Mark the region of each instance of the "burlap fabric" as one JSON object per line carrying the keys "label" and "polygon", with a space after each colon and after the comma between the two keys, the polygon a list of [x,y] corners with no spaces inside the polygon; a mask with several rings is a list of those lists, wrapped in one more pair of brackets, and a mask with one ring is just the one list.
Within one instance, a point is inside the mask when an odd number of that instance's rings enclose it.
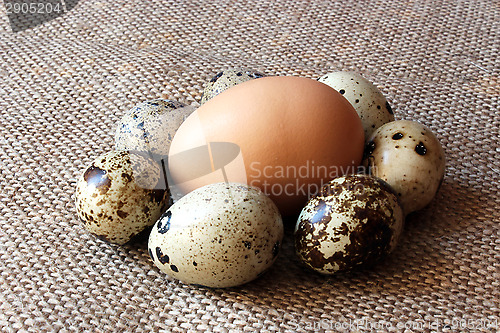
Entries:
{"label": "burlap fabric", "polygon": [[[5,332],[73,332],[228,331],[301,332],[305,331],[398,332],[499,332],[500,298],[499,176],[500,166],[499,56],[500,7],[499,1],[350,1],[81,1],[68,13],[42,25],[13,34],[2,6],[0,13],[0,329]],[[220,70],[229,67],[243,67],[277,75],[294,75],[315,78],[333,70],[353,70],[373,81],[391,101],[397,118],[421,121],[435,131],[445,148],[448,164],[442,189],[429,207],[408,217],[403,239],[395,253],[374,268],[331,277],[318,276],[300,266],[294,254],[289,229],[284,248],[273,268],[263,277],[247,285],[225,290],[214,290],[184,285],[159,272],[149,259],[145,239],[118,248],[90,236],[77,220],[73,203],[76,178],[97,155],[112,149],[114,125],[124,112],[138,102],[161,97],[197,105],[205,82]]]}

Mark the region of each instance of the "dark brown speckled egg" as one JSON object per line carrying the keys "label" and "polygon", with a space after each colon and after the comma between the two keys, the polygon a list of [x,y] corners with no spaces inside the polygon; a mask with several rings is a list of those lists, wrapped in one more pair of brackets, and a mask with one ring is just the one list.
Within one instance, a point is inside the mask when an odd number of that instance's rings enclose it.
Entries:
{"label": "dark brown speckled egg", "polygon": [[84,223],[84,227],[93,234],[111,243],[124,244],[147,227],[155,223],[160,216],[168,207],[169,195],[160,166],[152,159],[141,154],[124,151],[112,151],[98,157],[86,170],[78,180],[76,192],[76,208],[78,215]]}
{"label": "dark brown speckled egg", "polygon": [[396,194],[385,182],[372,176],[362,175],[350,175],[337,178],[325,185],[319,195],[310,199],[302,211],[298,219],[295,230],[295,245],[297,254],[304,264],[316,271],[325,274],[332,274],[339,271],[348,271],[360,266],[372,264],[392,251],[395,247],[403,229],[404,219],[403,213]]}

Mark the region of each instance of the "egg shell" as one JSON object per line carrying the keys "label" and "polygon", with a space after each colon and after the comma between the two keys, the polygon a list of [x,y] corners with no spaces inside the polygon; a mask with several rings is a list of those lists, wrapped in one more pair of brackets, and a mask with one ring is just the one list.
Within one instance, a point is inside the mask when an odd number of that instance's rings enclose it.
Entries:
{"label": "egg shell", "polygon": [[251,281],[261,275],[276,259],[282,243],[283,235],[283,224],[278,209],[270,199],[258,189],[235,183],[216,183],[197,189],[182,198],[170,207],[153,228],[148,243],[150,256],[158,268],[170,276],[187,283],[219,288],[237,286]]}
{"label": "egg shell", "polygon": [[365,135],[365,139],[368,139],[376,129],[384,124],[395,120],[392,108],[384,96],[376,86],[366,79],[357,73],[351,72],[338,71],[327,74],[319,78],[318,81],[325,83],[333,88],[343,95],[353,106],[361,119]]}
{"label": "egg shell", "polygon": [[353,171],[361,162],[364,144],[364,135],[360,119],[350,103],[332,88],[315,80],[297,77],[266,77],[245,82],[231,88],[207,102],[185,120],[174,137],[169,155],[169,169],[173,182],[184,194],[207,184],[223,181],[240,182],[261,188],[276,203],[283,215],[297,215],[311,194],[316,194],[323,184],[335,177]]}
{"label": "egg shell", "polygon": [[216,75],[205,85],[200,104],[203,104],[212,98],[216,96],[226,90],[238,84],[251,80],[263,77],[266,75],[258,72],[245,70],[241,69],[228,69],[220,72]]}
{"label": "egg shell", "polygon": [[184,120],[195,110],[195,107],[186,105],[176,101],[160,99],[156,99],[138,104],[125,113],[117,125],[115,136],[115,150],[148,152],[155,156],[164,157],[168,155],[168,151],[173,137],[175,133]]}
{"label": "egg shell", "polygon": [[382,179],[391,185],[400,198],[405,214],[422,209],[430,203],[436,194],[444,178],[445,166],[445,156],[444,151],[438,139],[429,128],[415,121],[399,120],[382,125],[370,138],[365,150],[365,156],[363,164],[371,174]]}
{"label": "egg shell", "polygon": [[300,259],[309,267],[318,272],[325,274],[330,274],[340,271],[347,271],[363,265],[370,265],[379,260],[394,250],[402,232],[404,223],[403,212],[396,195],[388,184],[379,179],[366,175],[359,175],[355,174],[334,179],[323,187],[321,194],[310,199],[298,218],[294,234],[296,251]]}
{"label": "egg shell", "polygon": [[156,162],[148,157],[137,153],[112,151],[102,155],[95,159],[78,180],[77,185],[75,199],[77,213],[83,222],[86,229],[93,234],[111,243],[124,244],[147,227],[153,225],[166,209],[169,201],[169,193],[162,179],[160,168]]}

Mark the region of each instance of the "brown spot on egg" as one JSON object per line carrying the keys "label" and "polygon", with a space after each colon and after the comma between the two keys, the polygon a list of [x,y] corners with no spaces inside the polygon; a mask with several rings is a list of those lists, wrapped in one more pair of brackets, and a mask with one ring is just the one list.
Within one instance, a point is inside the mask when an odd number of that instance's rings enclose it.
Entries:
{"label": "brown spot on egg", "polygon": [[416,153],[422,156],[426,154],[427,153],[427,149],[425,145],[421,142],[419,142],[415,148]]}
{"label": "brown spot on egg", "polygon": [[125,218],[129,215],[128,213],[121,210],[117,210],[117,215],[121,218]]}
{"label": "brown spot on egg", "polygon": [[86,223],[90,223],[94,222],[94,220],[93,216],[90,215],[85,213],[82,213],[83,217],[82,221],[83,220]]}
{"label": "brown spot on egg", "polygon": [[373,262],[381,258],[386,254],[393,235],[392,231],[387,223],[387,217],[382,214],[380,209],[373,208],[374,200],[367,208],[354,207],[355,215],[356,219],[364,222],[359,224],[349,235],[350,243],[345,249],[347,253],[355,253],[355,256],[347,259],[350,260],[349,266],[352,267],[365,263]]}
{"label": "brown spot on egg", "polygon": [[170,259],[168,255],[162,253],[162,251],[160,247],[156,247],[156,255],[161,264],[168,264]]}
{"label": "brown spot on egg", "polygon": [[93,165],[87,169],[84,174],[83,177],[89,186],[95,186],[95,188],[99,190],[101,194],[106,193],[109,189],[111,185],[111,181],[108,177],[106,171],[99,168]]}
{"label": "brown spot on egg", "polygon": [[131,175],[127,173],[123,172],[121,176],[122,176],[123,179],[127,182],[131,182],[133,179]]}
{"label": "brown spot on egg", "polygon": [[151,198],[151,200],[157,203],[161,203],[164,199],[167,191],[159,189],[154,189],[156,190],[150,190],[149,194]]}
{"label": "brown spot on egg", "polygon": [[349,229],[347,224],[346,223],[342,223],[339,228],[336,229],[337,233],[340,235],[342,235],[347,236],[349,233]]}
{"label": "brown spot on egg", "polygon": [[310,264],[314,267],[322,267],[324,264],[324,255],[318,250],[318,246],[320,241],[325,239],[329,235],[326,231],[326,227],[323,222],[311,223],[307,220],[303,220],[299,223],[299,227],[295,233],[295,243],[296,251],[311,260]]}
{"label": "brown spot on egg", "polygon": [[307,257],[307,265],[311,266],[312,268],[316,268],[320,269],[324,267],[325,263],[325,258],[324,254],[320,251],[319,252],[319,247],[314,245],[315,244],[308,244],[308,246],[304,246],[296,241],[296,247],[297,251],[299,251],[303,257]]}
{"label": "brown spot on egg", "polygon": [[399,140],[403,138],[405,136],[400,132],[398,132],[396,133],[392,136],[393,141],[394,140]]}

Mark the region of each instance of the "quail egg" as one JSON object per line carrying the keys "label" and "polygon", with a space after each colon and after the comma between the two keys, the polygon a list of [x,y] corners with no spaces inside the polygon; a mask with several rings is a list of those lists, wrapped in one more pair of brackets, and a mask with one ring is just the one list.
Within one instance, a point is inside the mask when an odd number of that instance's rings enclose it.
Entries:
{"label": "quail egg", "polygon": [[111,243],[124,244],[147,227],[153,225],[166,209],[169,202],[169,193],[165,184],[161,168],[155,161],[141,154],[124,151],[113,151],[102,155],[95,159],[78,180],[76,191],[76,210],[86,229],[93,234]]}
{"label": "quail egg", "polygon": [[156,99],[138,104],[126,112],[118,124],[115,135],[115,150],[126,151],[139,151],[151,153],[156,159],[156,156],[167,156],[172,139],[177,130],[185,119],[195,110],[195,107],[186,105],[177,101]]}
{"label": "quail egg", "polygon": [[403,213],[397,197],[389,185],[379,179],[366,175],[359,175],[355,174],[334,179],[325,185],[318,196],[311,198],[303,209],[297,221],[294,234],[296,251],[301,261],[314,270],[324,274],[330,274],[340,271],[347,271],[363,265],[370,265],[394,250],[402,232],[404,221]]}
{"label": "quail egg", "polygon": [[437,192],[444,177],[445,167],[445,158],[444,151],[439,141],[429,128],[415,121],[399,120],[382,125],[371,137],[365,149],[363,164],[371,174],[384,180],[395,190],[401,201],[405,214],[422,209],[429,204]]}
{"label": "quail egg", "polygon": [[248,71],[237,69],[228,69],[230,70],[221,71],[216,75],[207,83],[205,87],[202,95],[201,104],[203,104],[212,98],[226,90],[241,83],[254,79],[260,78],[266,76],[258,72],[252,71]]}
{"label": "quail egg", "polygon": [[379,127],[384,124],[395,120],[391,106],[378,88],[366,79],[356,73],[339,71],[330,73],[323,76],[317,80],[328,85],[336,90],[346,98],[356,110],[361,119],[366,139],[370,137],[373,132]]}
{"label": "quail egg", "polygon": [[259,189],[242,184],[225,182],[206,185],[187,194],[171,206],[155,224],[149,238],[149,253],[156,266],[162,271],[183,282],[217,288],[237,286],[251,281],[259,276],[269,268],[275,260],[281,247],[283,235],[283,222],[276,205]]}

